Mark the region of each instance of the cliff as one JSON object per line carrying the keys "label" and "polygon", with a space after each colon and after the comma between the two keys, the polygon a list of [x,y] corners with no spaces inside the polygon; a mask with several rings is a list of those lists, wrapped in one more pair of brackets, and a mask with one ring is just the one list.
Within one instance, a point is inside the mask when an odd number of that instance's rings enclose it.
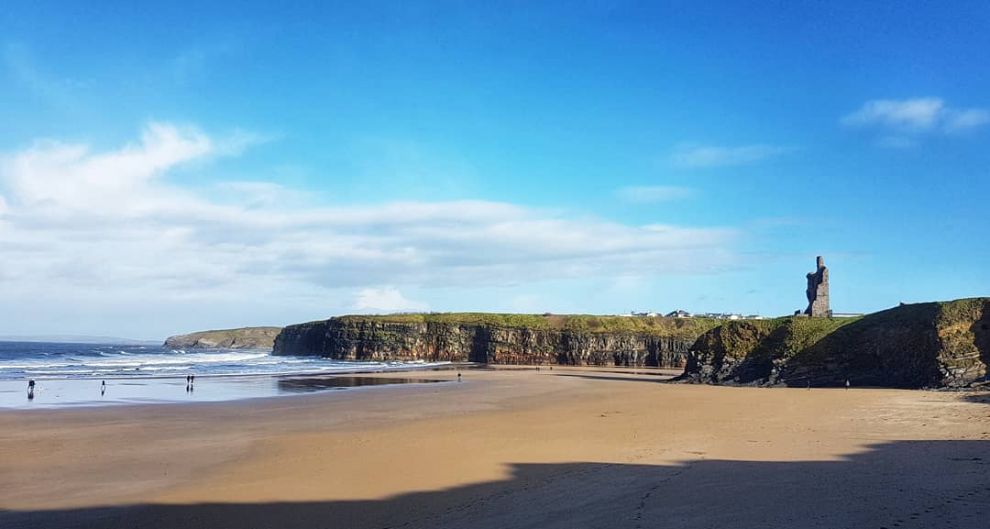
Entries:
{"label": "cliff", "polygon": [[417,314],[382,316],[346,316],[288,326],[275,338],[274,355],[317,355],[343,360],[407,361],[465,361],[494,364],[546,364],[685,367],[681,380],[705,383],[806,386],[842,386],[847,379],[856,386],[918,387],[962,387],[985,383],[990,370],[990,297],[905,305],[857,318],[825,318],[791,317],[766,320],[726,320],[582,316],[485,314]]}
{"label": "cliff", "polygon": [[220,330],[211,330],[182,335],[172,336],[166,339],[163,346],[171,348],[213,348],[236,349],[265,349],[269,350],[273,348],[274,340],[282,329],[278,327],[247,327],[243,328]]}
{"label": "cliff", "polygon": [[688,351],[699,336],[718,325],[718,321],[698,318],[685,319],[584,316],[452,313],[448,314],[415,314],[380,316],[343,316],[327,320],[287,326],[275,340],[274,355],[317,355],[343,360],[410,361],[465,361],[496,364],[549,364],[683,367]]}
{"label": "cliff", "polygon": [[986,379],[990,362],[990,298],[974,298],[961,300],[904,305],[858,318],[842,319],[796,317],[764,321],[728,322],[703,334],[690,349],[683,379],[708,383],[749,384],[779,384],[793,386],[841,386],[849,379],[852,384],[909,388],[932,387],[959,387],[982,383]]}

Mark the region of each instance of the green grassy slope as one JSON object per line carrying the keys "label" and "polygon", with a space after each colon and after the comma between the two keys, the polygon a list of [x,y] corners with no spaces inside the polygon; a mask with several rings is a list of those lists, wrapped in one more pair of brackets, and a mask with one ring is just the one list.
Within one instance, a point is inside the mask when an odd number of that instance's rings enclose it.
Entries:
{"label": "green grassy slope", "polygon": [[694,337],[721,324],[724,320],[700,318],[627,317],[621,316],[534,314],[461,313],[412,313],[410,314],[378,315],[371,316],[361,315],[342,316],[336,319],[347,321],[376,321],[385,323],[470,325],[510,328],[526,328],[542,330],[567,330],[581,332],[619,333],[638,333],[677,337],[684,336]]}
{"label": "green grassy slope", "polygon": [[719,383],[780,383],[797,386],[812,385],[842,385],[848,379],[852,384],[903,387],[932,387],[969,385],[985,378],[990,355],[990,298],[973,298],[951,301],[903,305],[857,318],[813,318],[797,317],[755,322],[729,322],[701,336],[693,349],[688,368],[689,374],[701,381]]}

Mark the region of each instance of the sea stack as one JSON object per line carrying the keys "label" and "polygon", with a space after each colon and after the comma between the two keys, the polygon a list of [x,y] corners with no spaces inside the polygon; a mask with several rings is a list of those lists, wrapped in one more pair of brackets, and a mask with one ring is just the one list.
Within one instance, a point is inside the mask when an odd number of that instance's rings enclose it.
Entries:
{"label": "sea stack", "polygon": [[831,315],[829,303],[829,273],[822,256],[817,256],[817,268],[814,272],[807,274],[807,288],[806,293],[809,304],[804,313],[810,317],[826,317]]}

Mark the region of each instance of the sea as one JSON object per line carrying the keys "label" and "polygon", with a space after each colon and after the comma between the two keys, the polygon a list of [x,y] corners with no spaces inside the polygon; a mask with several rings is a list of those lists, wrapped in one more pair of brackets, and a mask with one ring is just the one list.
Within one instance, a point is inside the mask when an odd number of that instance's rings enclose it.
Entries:
{"label": "sea", "polygon": [[[353,377],[355,373],[441,369],[450,363],[400,362],[363,362],[341,361],[311,356],[276,356],[265,350],[212,349],[181,349],[152,344],[109,344],[0,341],[0,408],[32,408],[178,402],[206,402],[280,396],[308,392],[360,387],[388,383],[428,383],[430,379],[422,377],[379,379],[373,383],[362,377]],[[28,383],[32,379],[35,383],[33,394],[28,393]]]}

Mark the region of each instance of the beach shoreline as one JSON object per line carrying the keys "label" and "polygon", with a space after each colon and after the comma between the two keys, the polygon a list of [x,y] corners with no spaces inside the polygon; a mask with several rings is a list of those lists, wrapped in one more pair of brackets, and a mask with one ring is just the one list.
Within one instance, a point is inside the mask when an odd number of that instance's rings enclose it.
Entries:
{"label": "beach shoreline", "polygon": [[[463,371],[460,384],[455,369],[435,373],[450,384],[394,385],[383,391],[348,391],[226,402],[0,412],[0,490],[0,525],[14,527],[375,527],[407,524],[411,527],[596,526],[605,527],[647,527],[661,522],[680,527],[704,527],[732,514],[741,526],[792,527],[810,519],[795,508],[801,503],[825,518],[807,526],[836,527],[885,523],[883,515],[911,522],[912,504],[923,498],[965,496],[936,510],[946,526],[990,510],[990,484],[982,458],[990,449],[990,406],[969,394],[879,389],[801,389],[662,384],[646,369],[556,367],[552,370],[515,367]],[[402,377],[403,372],[361,376]],[[864,497],[884,508],[871,510]]]}
{"label": "beach shoreline", "polygon": [[[510,370],[540,370],[535,366],[481,364],[470,362],[447,362],[443,363],[405,363],[388,366],[358,366],[327,371],[323,370],[272,373],[214,374],[195,374],[195,382],[190,386],[188,376],[168,375],[88,377],[37,377],[34,395],[30,400],[26,388],[27,378],[0,379],[0,410],[50,410],[64,407],[81,408],[108,406],[129,406],[203,403],[290,397],[298,394],[345,389],[358,389],[362,384],[332,384],[336,381],[409,378],[405,383],[430,382],[429,373],[445,371]],[[647,374],[667,380],[681,371],[648,367],[618,367],[558,366],[558,373],[586,369],[616,373]]]}

